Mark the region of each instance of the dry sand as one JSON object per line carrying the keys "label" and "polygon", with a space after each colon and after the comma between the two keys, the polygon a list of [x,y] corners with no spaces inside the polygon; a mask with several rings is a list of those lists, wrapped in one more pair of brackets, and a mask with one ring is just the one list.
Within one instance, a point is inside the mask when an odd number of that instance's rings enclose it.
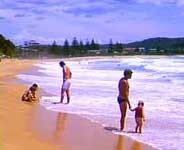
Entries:
{"label": "dry sand", "polygon": [[30,103],[22,102],[20,98],[22,94],[28,87],[11,82],[11,79],[15,79],[15,75],[32,67],[32,65],[39,62],[38,60],[26,60],[9,59],[0,61],[0,150],[155,150],[151,146],[132,140],[125,136],[114,135],[109,131],[98,125],[78,116],[65,113],[61,113],[53,112],[47,110],[42,107],[37,103]]}

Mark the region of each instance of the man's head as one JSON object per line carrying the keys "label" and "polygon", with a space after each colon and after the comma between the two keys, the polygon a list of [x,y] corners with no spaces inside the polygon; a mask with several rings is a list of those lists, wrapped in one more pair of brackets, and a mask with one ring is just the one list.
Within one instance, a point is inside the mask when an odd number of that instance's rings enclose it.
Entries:
{"label": "man's head", "polygon": [[130,69],[125,69],[124,71],[124,75],[127,79],[131,79],[133,71]]}
{"label": "man's head", "polygon": [[65,64],[64,61],[60,61],[59,64],[62,68]]}

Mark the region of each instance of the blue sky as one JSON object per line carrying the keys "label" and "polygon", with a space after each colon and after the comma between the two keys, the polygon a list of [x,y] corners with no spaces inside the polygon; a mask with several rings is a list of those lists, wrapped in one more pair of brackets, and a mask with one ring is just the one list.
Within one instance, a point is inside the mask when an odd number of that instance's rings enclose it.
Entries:
{"label": "blue sky", "polygon": [[88,38],[89,42],[93,38],[100,43],[109,43],[110,38],[112,38],[114,43],[118,41],[124,43],[143,40],[144,39],[154,37],[184,37],[184,0],[0,0],[0,33],[17,44],[23,44],[24,41],[29,40],[35,40],[41,43],[50,44],[55,40],[57,43],[62,44],[65,39],[72,40],[75,36],[78,40],[82,40],[85,42]]}

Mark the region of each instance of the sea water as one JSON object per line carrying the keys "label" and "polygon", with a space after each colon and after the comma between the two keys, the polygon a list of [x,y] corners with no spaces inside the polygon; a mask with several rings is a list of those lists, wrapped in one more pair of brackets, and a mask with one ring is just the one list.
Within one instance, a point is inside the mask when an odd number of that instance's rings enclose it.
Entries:
{"label": "sea water", "polygon": [[[72,72],[71,101],[69,105],[59,104],[56,105],[51,102],[58,102],[60,99],[60,92],[62,81],[62,69],[59,65],[59,60],[48,61],[44,61],[40,64],[36,64],[34,71],[25,73],[18,75],[19,79],[24,80],[27,85],[34,83],[37,83],[43,90],[54,96],[49,96],[43,95],[40,104],[48,110],[60,112],[66,112],[80,115],[100,124],[105,128],[119,128],[120,110],[117,102],[118,88],[118,82],[121,77],[123,77],[123,70],[127,68],[132,69],[133,71],[132,79],[129,80],[130,88],[130,100],[132,107],[136,107],[139,100],[143,100],[145,104],[145,114],[146,118],[143,135],[133,133],[135,127],[134,116],[134,112],[128,111],[126,130],[128,132],[122,133],[134,139],[151,145],[159,149],[166,150],[184,150],[184,70],[184,56],[166,56],[164,57],[132,57],[100,59],[87,60],[73,61],[66,61],[66,63],[70,68]],[[123,134],[116,132],[111,132],[115,134]]]}

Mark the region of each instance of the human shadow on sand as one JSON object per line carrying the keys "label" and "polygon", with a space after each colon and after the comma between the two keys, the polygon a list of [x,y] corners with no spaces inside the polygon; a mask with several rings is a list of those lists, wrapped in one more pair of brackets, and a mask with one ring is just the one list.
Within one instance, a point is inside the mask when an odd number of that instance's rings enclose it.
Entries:
{"label": "human shadow on sand", "polygon": [[134,131],[126,131],[126,133],[137,133]]}
{"label": "human shadow on sand", "polygon": [[121,130],[115,127],[104,127],[105,130],[112,131],[119,131]]}
{"label": "human shadow on sand", "polygon": [[52,104],[70,104],[66,102],[65,103],[57,102],[56,102],[52,102]]}
{"label": "human shadow on sand", "polygon": [[113,131],[117,132],[126,133],[131,133],[129,134],[133,133],[137,133],[136,132],[132,130],[126,131],[122,131],[119,129],[115,127],[104,127],[105,130],[113,132]]}

